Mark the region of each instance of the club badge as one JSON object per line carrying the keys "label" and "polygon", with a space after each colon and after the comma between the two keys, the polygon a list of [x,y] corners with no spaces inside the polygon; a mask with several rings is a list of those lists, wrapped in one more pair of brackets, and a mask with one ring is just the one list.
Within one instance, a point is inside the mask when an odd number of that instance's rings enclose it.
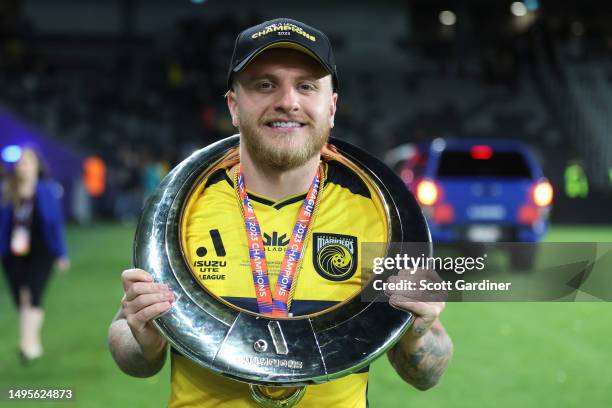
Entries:
{"label": "club badge", "polygon": [[353,276],[356,270],[357,264],[357,238],[353,236],[328,233],[313,233],[312,239],[313,245],[313,264],[315,269],[319,275],[326,279],[334,281],[342,281],[347,280]]}

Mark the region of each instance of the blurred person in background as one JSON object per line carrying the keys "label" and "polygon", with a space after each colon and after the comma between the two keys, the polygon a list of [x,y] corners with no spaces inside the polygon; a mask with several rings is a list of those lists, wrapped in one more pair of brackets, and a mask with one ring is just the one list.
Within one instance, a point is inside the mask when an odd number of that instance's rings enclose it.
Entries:
{"label": "blurred person in background", "polygon": [[19,312],[20,328],[19,351],[23,364],[42,356],[43,350],[40,334],[44,319],[42,304],[43,295],[55,262],[60,271],[65,271],[69,268],[64,231],[62,210],[56,187],[48,177],[47,172],[37,152],[33,148],[25,147],[12,172],[7,173],[2,187],[2,200],[0,210],[0,251],[4,271],[14,303]]}
{"label": "blurred person in background", "polygon": [[142,175],[141,179],[143,192],[144,192],[143,199],[145,202],[151,194],[153,194],[156,189],[164,177],[168,172],[169,168],[168,164],[162,160],[159,154],[145,150],[143,153],[142,162],[142,170],[141,168]]}
{"label": "blurred person in background", "polygon": [[142,160],[137,152],[130,145],[124,144],[119,147],[118,154],[119,163],[117,167],[117,177],[118,194],[115,203],[115,216],[124,223],[129,223],[135,221],[139,215],[142,202],[141,173],[141,164]]}

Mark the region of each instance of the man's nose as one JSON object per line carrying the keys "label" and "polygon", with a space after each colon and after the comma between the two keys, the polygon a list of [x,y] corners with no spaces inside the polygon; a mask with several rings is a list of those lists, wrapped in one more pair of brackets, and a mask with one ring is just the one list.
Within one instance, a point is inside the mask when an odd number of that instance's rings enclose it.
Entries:
{"label": "man's nose", "polygon": [[299,94],[295,88],[291,85],[287,84],[280,87],[276,103],[275,110],[283,112],[294,112],[300,110],[299,99]]}

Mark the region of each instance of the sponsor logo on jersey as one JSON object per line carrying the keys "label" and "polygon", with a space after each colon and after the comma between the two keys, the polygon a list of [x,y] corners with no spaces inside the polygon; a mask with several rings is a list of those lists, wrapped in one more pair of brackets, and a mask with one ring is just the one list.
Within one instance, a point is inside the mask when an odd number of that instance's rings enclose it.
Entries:
{"label": "sponsor logo on jersey", "polygon": [[263,243],[266,251],[285,251],[286,247],[290,240],[287,238],[287,234],[283,234],[279,236],[279,232],[273,231],[271,236],[267,233],[263,232]]}
{"label": "sponsor logo on jersey", "polygon": [[[220,274],[221,270],[227,266],[227,260],[194,260],[192,266],[194,271],[200,280],[225,280],[225,274]],[[222,258],[226,257],[226,251],[220,234],[218,229],[213,229],[208,231],[212,242],[215,255]],[[196,250],[196,257],[203,258],[210,254],[209,250],[203,246],[199,246]]]}
{"label": "sponsor logo on jersey", "polygon": [[357,265],[357,238],[353,236],[328,233],[313,233],[313,264],[316,271],[325,279],[336,281],[343,281],[348,279],[354,275]]}
{"label": "sponsor logo on jersey", "polygon": [[201,280],[208,280],[212,279],[217,280],[225,280],[225,274],[220,274],[220,269],[227,267],[227,261],[205,260],[195,260],[193,263],[193,269]]}

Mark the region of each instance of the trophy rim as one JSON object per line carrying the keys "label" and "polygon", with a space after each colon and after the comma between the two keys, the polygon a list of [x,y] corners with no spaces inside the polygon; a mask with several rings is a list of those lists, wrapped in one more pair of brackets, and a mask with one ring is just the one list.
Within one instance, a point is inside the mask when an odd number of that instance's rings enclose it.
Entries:
{"label": "trophy rim", "polygon": [[[134,237],[134,265],[151,273],[156,281],[168,284],[177,297],[172,308],[164,315],[154,320],[155,326],[177,351],[200,366],[233,379],[259,385],[277,386],[282,385],[295,386],[326,382],[355,372],[366,366],[389,349],[408,328],[413,319],[413,314],[392,308],[385,300],[376,299],[364,303],[360,298],[361,291],[337,305],[318,313],[288,318],[276,318],[238,309],[202,288],[193,275],[184,255],[180,237],[181,220],[187,199],[206,170],[214,166],[233,148],[239,145],[239,135],[233,135],[195,152],[169,173],[145,205]],[[390,169],[376,159],[355,146],[331,137],[330,142],[345,157],[365,172],[376,189],[387,216],[389,242],[426,242],[431,254],[431,240],[425,219],[412,195]],[[288,344],[302,345],[298,354],[292,352],[291,359],[269,353],[257,354],[249,344],[255,338],[271,334],[270,324],[278,326],[282,336],[299,336]],[[362,333],[363,347],[356,345],[355,336],[346,336],[344,331]],[[337,353],[351,354],[351,348],[357,348],[352,357],[338,358]],[[237,353],[244,353],[246,360],[235,359]],[[385,330],[385,336],[373,331]],[[296,373],[298,362],[303,369]]]}

